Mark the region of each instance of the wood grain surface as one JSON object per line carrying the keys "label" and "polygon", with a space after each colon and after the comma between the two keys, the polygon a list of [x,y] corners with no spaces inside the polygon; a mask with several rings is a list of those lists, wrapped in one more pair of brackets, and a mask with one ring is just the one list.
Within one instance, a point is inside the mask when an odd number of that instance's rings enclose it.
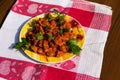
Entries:
{"label": "wood grain surface", "polygon": [[[112,21],[111,29],[110,30],[107,41],[104,52],[104,56],[102,70],[101,75],[100,79],[101,77],[101,80],[120,80],[120,0],[88,0],[91,1],[107,5],[112,7],[113,12]],[[0,26],[1,26],[6,17],[8,13],[10,8],[11,8],[12,4],[14,4],[15,0],[0,0]]]}

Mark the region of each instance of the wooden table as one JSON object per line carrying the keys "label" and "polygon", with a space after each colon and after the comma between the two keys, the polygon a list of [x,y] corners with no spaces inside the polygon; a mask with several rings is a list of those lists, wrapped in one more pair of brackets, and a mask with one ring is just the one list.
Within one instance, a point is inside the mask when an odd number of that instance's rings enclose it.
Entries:
{"label": "wooden table", "polygon": [[[113,10],[113,15],[112,24],[108,38],[105,48],[104,54],[104,58],[103,63],[101,75],[101,80],[120,80],[120,61],[119,63],[120,59],[120,0],[88,0],[91,1],[107,5],[111,6]],[[1,26],[6,16],[9,11],[9,10],[13,4],[14,4],[15,0],[0,0],[0,24]]]}

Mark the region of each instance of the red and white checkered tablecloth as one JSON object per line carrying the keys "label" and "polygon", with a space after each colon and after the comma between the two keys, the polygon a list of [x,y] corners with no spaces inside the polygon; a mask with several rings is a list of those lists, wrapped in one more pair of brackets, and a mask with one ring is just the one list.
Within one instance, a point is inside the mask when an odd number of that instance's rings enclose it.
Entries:
{"label": "red and white checkered tablecloth", "polygon": [[[0,75],[1,79],[0,80],[4,79],[11,80],[99,80],[100,76],[103,58],[103,53],[105,45],[110,28],[111,23],[112,11],[110,7],[96,3],[91,2],[83,0],[17,0],[17,1],[13,6],[10,11],[0,31],[0,42],[1,46],[0,49]],[[56,9],[65,13],[75,18],[80,22],[83,27],[85,31],[86,40],[84,46],[84,47],[80,55],[81,56],[76,56],[71,59],[66,61],[62,63],[50,64],[44,64],[35,62],[19,52],[12,48],[13,45],[17,40],[18,42],[19,32],[21,28],[26,21],[32,17],[49,11],[55,9]]]}

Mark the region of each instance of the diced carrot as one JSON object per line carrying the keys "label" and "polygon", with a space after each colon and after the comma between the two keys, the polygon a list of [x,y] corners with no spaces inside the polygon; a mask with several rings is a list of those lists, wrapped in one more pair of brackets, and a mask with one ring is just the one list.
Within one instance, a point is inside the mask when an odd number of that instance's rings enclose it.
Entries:
{"label": "diced carrot", "polygon": [[54,27],[56,27],[56,23],[53,19],[51,22],[51,25]]}
{"label": "diced carrot", "polygon": [[31,45],[30,49],[31,47],[31,51],[32,49],[36,54],[37,52],[37,47],[35,45]]}
{"label": "diced carrot", "polygon": [[43,46],[45,47],[43,48],[49,48],[48,41],[44,40]]}
{"label": "diced carrot", "polygon": [[63,55],[65,53],[61,51],[58,51],[57,53],[57,57],[59,57]]}
{"label": "diced carrot", "polygon": [[60,48],[60,50],[64,52],[65,54],[68,50],[68,47],[66,45],[62,45]]}

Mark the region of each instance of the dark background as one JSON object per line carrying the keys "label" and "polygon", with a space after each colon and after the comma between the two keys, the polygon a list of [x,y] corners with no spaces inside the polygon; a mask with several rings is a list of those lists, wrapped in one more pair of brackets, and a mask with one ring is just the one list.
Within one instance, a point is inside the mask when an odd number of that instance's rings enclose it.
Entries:
{"label": "dark background", "polygon": [[[107,41],[104,52],[104,57],[102,69],[101,75],[100,79],[101,77],[101,80],[120,80],[120,0],[88,0],[91,1],[107,5],[112,7],[113,12],[112,21],[111,29],[110,30]],[[15,2],[17,0],[0,0],[0,26],[1,26],[7,15],[11,7]]]}

